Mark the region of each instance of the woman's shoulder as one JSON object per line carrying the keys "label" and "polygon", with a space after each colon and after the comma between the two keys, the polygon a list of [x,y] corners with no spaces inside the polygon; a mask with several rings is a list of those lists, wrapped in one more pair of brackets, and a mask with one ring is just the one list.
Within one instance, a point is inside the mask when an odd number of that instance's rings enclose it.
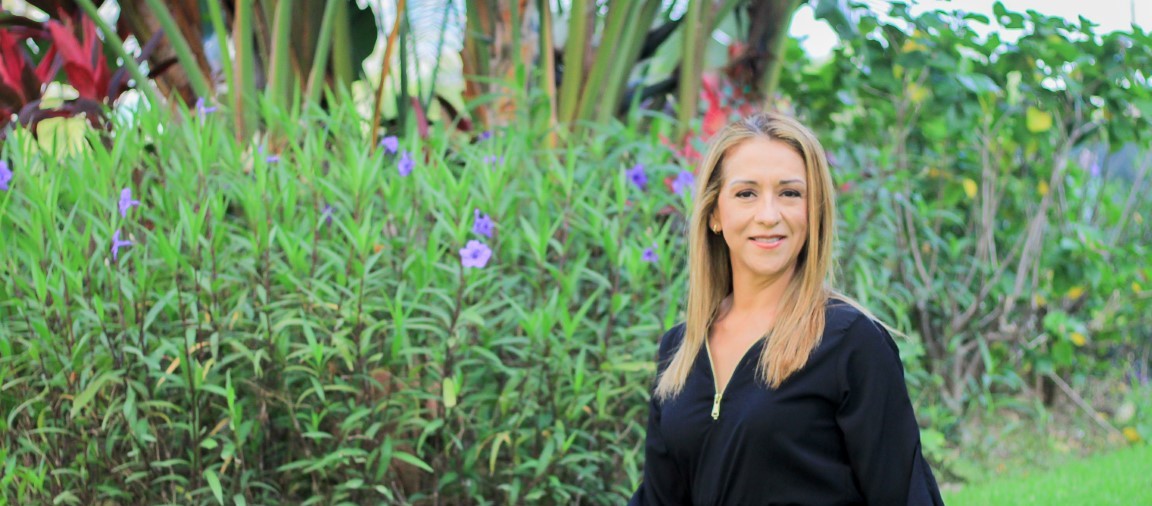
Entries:
{"label": "woman's shoulder", "polygon": [[825,334],[834,333],[840,333],[850,327],[862,318],[867,318],[867,315],[856,305],[840,298],[833,297],[828,299],[825,309],[825,326],[826,330]]}
{"label": "woman's shoulder", "polygon": [[686,326],[686,322],[681,322],[666,330],[660,339],[659,346],[659,355],[662,360],[671,355],[677,350],[684,338]]}
{"label": "woman's shoulder", "polygon": [[826,306],[825,330],[822,340],[843,341],[846,346],[853,348],[863,347],[868,348],[895,348],[895,344],[885,326],[854,304],[839,298],[830,298]]}

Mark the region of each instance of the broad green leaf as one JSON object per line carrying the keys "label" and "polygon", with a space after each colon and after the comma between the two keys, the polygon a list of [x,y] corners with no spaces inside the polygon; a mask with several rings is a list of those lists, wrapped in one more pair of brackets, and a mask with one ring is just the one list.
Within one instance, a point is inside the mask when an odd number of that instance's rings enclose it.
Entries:
{"label": "broad green leaf", "polygon": [[973,180],[969,178],[965,178],[962,182],[963,187],[965,193],[970,199],[975,198],[978,192],[978,184]]}
{"label": "broad green leaf", "polygon": [[210,469],[206,469],[203,474],[205,479],[208,483],[210,488],[218,503],[222,505],[224,504],[223,492],[221,484],[215,472]]}
{"label": "broad green leaf", "polygon": [[444,379],[442,385],[442,397],[445,408],[450,409],[456,407],[457,401],[458,387],[454,378],[449,377]]}
{"label": "broad green leaf", "polygon": [[392,457],[412,465],[429,473],[433,472],[432,468],[417,457],[409,453],[397,451],[392,454]]}
{"label": "broad green leaf", "polygon": [[1029,107],[1026,112],[1026,119],[1027,127],[1030,132],[1037,133],[1045,132],[1051,129],[1053,123],[1053,119],[1051,113],[1046,112],[1034,107]]}
{"label": "broad green leaf", "polygon": [[89,383],[86,388],[73,399],[73,404],[70,414],[74,419],[80,412],[98,393],[103,386],[110,381],[116,380],[123,375],[123,371],[117,370],[104,373]]}

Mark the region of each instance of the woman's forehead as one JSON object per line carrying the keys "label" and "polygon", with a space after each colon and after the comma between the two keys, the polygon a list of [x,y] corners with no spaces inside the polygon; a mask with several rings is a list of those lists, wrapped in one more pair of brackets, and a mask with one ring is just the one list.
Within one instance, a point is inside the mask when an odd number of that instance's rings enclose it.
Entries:
{"label": "woman's forehead", "polygon": [[719,167],[725,181],[751,180],[757,182],[769,181],[773,183],[788,182],[801,184],[807,180],[807,172],[804,158],[790,145],[782,141],[760,137],[756,137],[742,142],[730,148]]}

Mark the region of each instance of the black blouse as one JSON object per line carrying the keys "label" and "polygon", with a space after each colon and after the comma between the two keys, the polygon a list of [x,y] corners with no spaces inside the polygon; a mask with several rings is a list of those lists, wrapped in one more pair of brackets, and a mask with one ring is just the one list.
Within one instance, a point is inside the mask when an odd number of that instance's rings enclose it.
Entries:
{"label": "black blouse", "polygon": [[[656,505],[943,505],[937,483],[921,452],[919,430],[905,384],[897,347],[886,330],[851,306],[835,300],[828,304],[825,333],[805,366],[773,390],[756,380],[756,363],[764,340],[757,342],[738,363],[720,401],[718,416],[714,419],[715,384],[707,351],[701,348],[681,394],[662,403],[651,399],[647,429],[643,482],[629,502],[629,506]],[[663,372],[684,336],[684,323],[666,332],[660,342],[657,369]]]}

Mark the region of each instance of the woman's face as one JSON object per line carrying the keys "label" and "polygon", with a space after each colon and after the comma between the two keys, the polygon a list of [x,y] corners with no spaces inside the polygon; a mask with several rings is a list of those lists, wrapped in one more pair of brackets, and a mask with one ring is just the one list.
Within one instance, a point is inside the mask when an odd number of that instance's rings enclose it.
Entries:
{"label": "woman's face", "polygon": [[710,228],[714,230],[718,227],[729,249],[733,277],[752,281],[758,284],[767,284],[790,277],[807,238],[808,224],[807,207],[808,187],[804,160],[793,148],[783,142],[755,136],[729,149],[720,168],[722,179],[717,204],[710,221]]}

